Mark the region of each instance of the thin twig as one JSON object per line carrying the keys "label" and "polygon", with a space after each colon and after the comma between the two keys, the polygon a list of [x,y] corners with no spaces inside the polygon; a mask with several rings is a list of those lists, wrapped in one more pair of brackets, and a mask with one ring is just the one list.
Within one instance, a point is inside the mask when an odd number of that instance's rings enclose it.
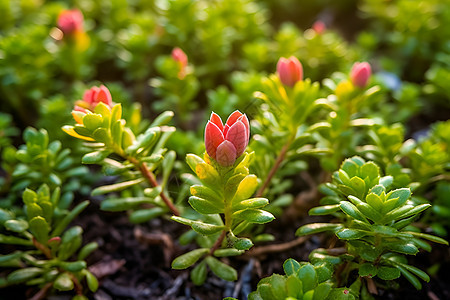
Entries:
{"label": "thin twig", "polygon": [[227,231],[225,230],[223,230],[221,234],[213,246],[210,251],[210,254],[213,255],[213,254],[221,245],[226,235]]}
{"label": "thin twig", "polygon": [[32,241],[34,246],[39,250],[45,255],[47,259],[51,260],[52,258],[51,252],[49,248],[44,245],[36,240],[37,239],[33,237]]}
{"label": "thin twig", "polygon": [[365,277],[367,284],[368,291],[372,294],[378,295],[378,292],[377,288],[373,279],[369,277]]}
{"label": "thin twig", "polygon": [[48,291],[52,286],[54,284],[51,282],[43,286],[30,300],[40,300],[45,298]]}
{"label": "thin twig", "polygon": [[303,237],[299,237],[294,240],[284,243],[278,244],[274,244],[263,246],[261,246],[253,248],[244,254],[245,257],[256,257],[269,253],[274,253],[283,252],[300,245],[307,241],[310,237],[311,236],[301,236]]}
{"label": "thin twig", "polygon": [[[155,187],[159,186],[159,185],[154,175],[147,167],[145,163],[142,163],[132,157],[127,157],[127,159],[137,167],[141,173],[153,187]],[[161,190],[160,195],[161,198],[169,209],[175,216],[179,216],[180,214],[178,210],[172,202],[165,194],[163,190]]]}
{"label": "thin twig", "polygon": [[270,182],[283,161],[290,146],[291,142],[292,139],[289,139],[287,143],[284,145],[279,154],[272,168],[269,173],[264,182],[256,194],[255,197],[261,197],[266,189],[270,183]]}

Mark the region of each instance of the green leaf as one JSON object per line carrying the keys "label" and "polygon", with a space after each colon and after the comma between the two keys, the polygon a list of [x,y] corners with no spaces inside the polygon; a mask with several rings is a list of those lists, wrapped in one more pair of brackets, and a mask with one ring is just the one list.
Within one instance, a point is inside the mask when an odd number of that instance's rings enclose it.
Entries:
{"label": "green leaf", "polygon": [[339,206],[342,211],[346,214],[355,219],[361,221],[365,223],[369,223],[368,221],[362,214],[357,207],[348,201],[341,201]]}
{"label": "green leaf", "polygon": [[142,223],[146,222],[150,220],[160,216],[166,213],[167,210],[163,208],[159,207],[152,207],[154,208],[146,209],[141,209],[134,211],[131,213],[129,218],[131,222],[135,224]]}
{"label": "green leaf", "polygon": [[37,193],[27,188],[26,188],[23,193],[22,195],[23,201],[26,205],[33,203],[35,203],[37,200]]}
{"label": "green leaf", "polygon": [[29,223],[30,230],[33,235],[36,239],[38,241],[43,244],[46,244],[48,240],[50,228],[48,223],[47,223],[43,217],[37,216],[30,220]]}
{"label": "green leaf", "polygon": [[260,208],[265,206],[270,202],[265,198],[253,198],[245,200],[235,203],[232,206],[233,211],[235,211],[250,208]]}
{"label": "green leaf", "polygon": [[58,265],[63,269],[67,271],[74,272],[82,271],[81,270],[86,268],[87,266],[85,261],[83,261],[79,260],[81,261],[69,262],[62,262]]}
{"label": "green leaf", "polygon": [[200,249],[196,249],[191,251],[176,258],[172,263],[172,268],[178,270],[185,269],[189,267],[198,261],[198,260],[209,252],[209,248],[202,248]]}
{"label": "green leaf", "polygon": [[366,201],[371,207],[377,211],[383,211],[383,206],[384,204],[382,200],[378,195],[374,193],[371,193],[366,196]]}
{"label": "green leaf", "polygon": [[69,214],[64,217],[57,225],[56,227],[53,231],[51,235],[53,237],[58,236],[63,232],[76,216],[77,216],[89,205],[89,201],[87,200],[86,200],[77,205],[76,207],[71,210]]}
{"label": "green leaf", "polygon": [[402,232],[405,233],[410,234],[419,238],[430,240],[430,241],[442,244],[449,245],[448,241],[439,237],[423,233],[422,233],[407,231]]}
{"label": "green leaf", "polygon": [[104,143],[106,145],[110,145],[111,143],[111,137],[109,132],[108,129],[104,128],[97,128],[92,134],[92,138],[98,142]]}
{"label": "green leaf", "polygon": [[255,175],[247,175],[239,184],[233,199],[232,200],[233,204],[241,200],[247,199],[251,197],[255,191],[258,185],[257,178]]}
{"label": "green leaf", "polygon": [[58,258],[61,260],[67,260],[73,254],[78,250],[81,245],[82,241],[82,232],[83,232],[82,228],[78,226],[74,226],[67,230],[63,235],[61,240],[61,244],[58,250]]}
{"label": "green leaf", "polygon": [[357,192],[356,196],[362,198],[365,196],[366,189],[366,185],[364,180],[358,177],[352,177],[350,180],[350,186]]}
{"label": "green leaf", "polygon": [[193,283],[198,286],[203,284],[205,282],[207,274],[207,266],[205,261],[201,261],[196,267],[194,267],[190,274],[190,277]]}
{"label": "green leaf", "polygon": [[382,279],[385,280],[392,280],[396,279],[400,277],[400,272],[397,268],[384,266],[382,266],[378,268],[378,271],[377,276]]}
{"label": "green leaf", "polygon": [[323,261],[325,262],[323,262],[319,264],[315,264],[314,267],[317,275],[318,281],[319,283],[324,282],[332,278],[333,274],[333,267],[330,263]]}
{"label": "green leaf", "polygon": [[92,242],[87,244],[79,251],[78,256],[78,260],[83,260],[87,257],[94,251],[98,248],[98,244],[96,242]]}
{"label": "green leaf", "polygon": [[195,172],[197,176],[205,185],[212,186],[216,186],[218,181],[220,181],[220,177],[218,173],[215,168],[210,165],[206,163],[198,163],[196,166]]}
{"label": "green leaf", "polygon": [[69,274],[67,273],[63,273],[58,276],[53,285],[54,288],[61,291],[69,291],[73,289],[74,288],[74,284]]}
{"label": "green leaf", "polygon": [[246,238],[238,238],[235,242],[233,246],[238,250],[248,250],[254,245],[252,241],[250,239]]}
{"label": "green leaf", "polygon": [[99,114],[103,117],[104,121],[103,126],[107,128],[109,127],[111,115],[111,111],[109,106],[102,102],[101,102],[97,104],[94,110],[95,113]]}
{"label": "green leaf", "polygon": [[103,117],[99,114],[96,114],[88,113],[82,118],[83,124],[88,130],[93,131],[100,127],[102,125],[103,121]]}
{"label": "green leaf", "polygon": [[4,225],[7,230],[19,233],[25,231],[27,228],[28,230],[28,222],[27,222],[24,220],[9,220],[5,222]]}
{"label": "green leaf", "polygon": [[295,260],[291,258],[289,258],[284,262],[283,267],[285,274],[289,276],[292,275],[297,275],[297,274],[301,267],[299,263]]}
{"label": "green leaf", "polygon": [[190,187],[190,191],[192,195],[201,198],[205,199],[210,200],[217,203],[222,203],[222,207],[223,205],[223,196],[221,192],[220,191],[212,190],[212,189],[202,185],[194,185]]}
{"label": "green leaf", "polygon": [[111,136],[113,140],[114,144],[118,145],[121,149],[122,143],[123,132],[124,124],[124,120],[118,120],[114,122],[113,121],[111,128]]}
{"label": "green leaf", "polygon": [[214,214],[223,213],[224,209],[224,206],[223,201],[217,202],[217,201],[200,198],[195,196],[191,196],[188,201],[192,208],[198,212],[202,214]]}
{"label": "green leaf", "polygon": [[339,211],[340,207],[340,205],[338,204],[335,204],[331,205],[327,205],[315,207],[309,210],[308,214],[311,215],[328,215],[336,212]]}
{"label": "green leaf", "polygon": [[302,281],[303,287],[303,292],[305,293],[310,290],[313,290],[317,285],[317,276],[314,268],[310,263],[306,263],[308,264],[303,265],[298,272],[298,278]]}
{"label": "green leaf", "polygon": [[29,268],[25,268],[14,271],[7,276],[7,283],[10,284],[16,284],[23,283],[43,273],[43,269],[35,267],[31,267]]}
{"label": "green leaf", "polygon": [[412,274],[406,269],[399,265],[396,265],[397,268],[410,283],[418,290],[419,290],[423,287],[422,286],[419,280]]}
{"label": "green leaf", "polygon": [[379,168],[375,163],[371,162],[366,162],[360,169],[360,177],[363,178],[370,177],[368,178],[374,179],[378,177],[380,172],[379,169]]}
{"label": "green leaf", "polygon": [[96,196],[104,194],[123,190],[130,187],[145,181],[144,177],[132,180],[118,183],[110,185],[102,186],[97,188],[92,191],[92,196]]}
{"label": "green leaf", "polygon": [[105,211],[112,211],[110,212],[119,211],[124,211],[135,208],[136,207],[143,204],[151,204],[153,201],[153,199],[145,197],[132,197],[128,198],[124,198],[112,199],[103,200],[101,203],[100,208]]}
{"label": "green leaf", "polygon": [[214,256],[219,257],[220,257],[239,256],[245,252],[244,250],[240,250],[233,248],[228,248],[224,249],[219,249],[213,252]]}
{"label": "green leaf", "polygon": [[406,201],[410,198],[411,194],[411,192],[409,188],[404,188],[400,189],[397,189],[390,192],[386,195],[386,200],[398,198],[398,200],[396,204],[396,207],[399,207],[406,203]]}
{"label": "green leaf", "polygon": [[111,110],[111,124],[112,124],[117,121],[121,119],[122,115],[122,105],[119,103],[113,106]]}
{"label": "green leaf", "polygon": [[344,228],[337,232],[336,231],[336,236],[341,239],[348,240],[359,239],[367,235],[368,233],[364,231],[354,229]]}
{"label": "green leaf", "polygon": [[200,221],[194,221],[191,225],[192,229],[198,233],[202,234],[203,235],[211,235],[221,231],[225,228],[225,226],[221,226],[210,224],[205,223]]}
{"label": "green leaf", "polygon": [[170,111],[166,111],[162,113],[154,119],[150,126],[151,127],[166,125],[171,121],[174,115],[174,112]]}
{"label": "green leaf", "polygon": [[377,275],[377,271],[378,271],[376,267],[370,263],[365,263],[359,266],[359,276],[363,277],[367,276],[370,278],[371,278]]}
{"label": "green leaf", "polygon": [[296,233],[296,236],[306,236],[304,235],[314,234],[326,231],[330,231],[335,232],[343,227],[342,226],[341,224],[321,223],[312,223],[314,224],[310,224],[304,225],[297,229]]}
{"label": "green leaf", "polygon": [[288,276],[285,282],[285,286],[287,294],[287,298],[285,299],[302,299],[303,293],[303,286],[301,281],[295,276]]}
{"label": "green leaf", "polygon": [[196,173],[196,168],[198,164],[205,163],[205,161],[198,156],[194,154],[187,154],[186,157],[186,161],[191,169],[192,171]]}
{"label": "green leaf", "polygon": [[0,235],[0,243],[5,244],[22,245],[26,246],[30,246],[32,245],[32,241],[31,240],[27,240],[13,236],[9,236],[1,234]]}
{"label": "green leaf", "polygon": [[82,158],[82,163],[85,164],[97,164],[103,161],[111,152],[106,150],[104,151],[97,151],[85,154]]}
{"label": "green leaf", "polygon": [[211,256],[207,256],[205,260],[212,272],[219,277],[225,280],[229,281],[233,281],[237,280],[237,271],[233,268],[223,263],[217,259]]}
{"label": "green leaf", "polygon": [[85,272],[87,284],[90,291],[95,293],[97,291],[99,284],[97,279],[92,273],[87,270]]}
{"label": "green leaf", "polygon": [[246,210],[241,210],[236,212],[232,214],[232,219],[242,220],[246,220],[247,222],[259,224],[263,224],[267,223],[271,221],[276,218],[272,215],[272,214],[266,211],[258,209],[244,209]]}

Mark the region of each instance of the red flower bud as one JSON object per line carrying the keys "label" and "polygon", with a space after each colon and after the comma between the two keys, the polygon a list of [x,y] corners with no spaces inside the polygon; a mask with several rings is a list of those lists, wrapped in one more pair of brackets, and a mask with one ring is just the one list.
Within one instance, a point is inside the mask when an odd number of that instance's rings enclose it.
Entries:
{"label": "red flower bud", "polygon": [[371,68],[370,64],[366,62],[361,62],[363,63],[356,62],[353,66],[350,75],[350,79],[354,86],[356,86],[360,88],[364,88],[366,86],[371,75]]}
{"label": "red flower bud", "polygon": [[113,105],[112,98],[110,93],[106,86],[102,85],[99,87],[95,87],[95,86],[90,89],[85,91],[83,98],[83,100],[76,101],[74,110],[77,111],[86,112],[86,110],[93,112],[96,106],[101,102],[102,102],[110,107],[114,106]]}
{"label": "red flower bud", "polygon": [[185,69],[188,63],[188,58],[184,51],[177,47],[175,48],[174,48],[171,55],[172,55],[173,60],[177,62],[179,66],[179,70],[178,77],[181,79],[183,79],[185,75]]}
{"label": "red flower bud", "polygon": [[323,33],[326,29],[326,27],[325,23],[319,20],[317,20],[312,26],[312,28],[316,33],[317,34],[319,35]]}
{"label": "red flower bud", "polygon": [[65,10],[61,12],[58,18],[57,23],[59,28],[65,35],[69,35],[79,31],[83,31],[83,16],[80,10],[75,9],[73,10]]}
{"label": "red flower bud", "polygon": [[243,154],[249,142],[250,132],[249,122],[247,116],[238,111],[235,111],[229,116],[225,125],[223,125],[221,118],[213,112],[205,128],[205,141],[206,151],[209,156],[217,161],[221,165],[225,167],[231,166],[239,156]]}
{"label": "red flower bud", "polygon": [[287,59],[283,57],[280,58],[277,64],[277,69],[278,75],[282,83],[287,86],[294,87],[295,83],[303,79],[303,69],[301,64],[297,58],[293,56]]}

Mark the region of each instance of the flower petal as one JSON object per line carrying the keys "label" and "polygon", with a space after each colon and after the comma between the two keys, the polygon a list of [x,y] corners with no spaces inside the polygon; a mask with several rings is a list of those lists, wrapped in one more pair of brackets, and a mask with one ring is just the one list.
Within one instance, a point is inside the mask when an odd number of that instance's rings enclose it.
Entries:
{"label": "flower petal", "polygon": [[247,131],[246,127],[242,121],[236,121],[230,128],[227,133],[226,138],[226,140],[231,142],[234,146],[236,150],[236,156],[239,157],[244,152],[246,147],[247,147],[248,142],[248,138]]}
{"label": "flower petal", "polygon": [[[250,127],[248,119],[246,115],[247,114],[243,114],[242,116],[238,118],[238,121],[240,121],[245,125],[247,134],[247,139],[249,139],[250,135]],[[247,142],[248,144],[248,141]]]}
{"label": "flower petal", "polygon": [[228,118],[226,122],[226,124],[227,124],[231,127],[237,120],[237,119],[243,115],[239,110],[237,110],[233,112]]}
{"label": "flower petal", "polygon": [[89,104],[93,103],[94,101],[95,96],[98,92],[98,87],[93,87],[90,89],[85,91],[83,97],[83,101]]}
{"label": "flower petal", "polygon": [[217,125],[213,123],[209,120],[205,128],[205,145],[206,151],[210,157],[214,158],[215,160],[216,156],[216,152],[217,148],[224,140],[224,138],[222,132]]}
{"label": "flower petal", "polygon": [[108,89],[103,85],[101,85],[98,94],[96,95],[96,99],[95,99],[97,103],[103,102],[104,103],[111,107],[112,105],[112,97]]}
{"label": "flower petal", "polygon": [[220,116],[213,112],[212,111],[209,121],[211,121],[213,123],[223,132],[223,124],[221,119]]}
{"label": "flower petal", "polygon": [[219,164],[225,167],[232,166],[235,161],[237,156],[236,155],[236,149],[232,143],[226,140],[225,140],[217,147],[216,160]]}

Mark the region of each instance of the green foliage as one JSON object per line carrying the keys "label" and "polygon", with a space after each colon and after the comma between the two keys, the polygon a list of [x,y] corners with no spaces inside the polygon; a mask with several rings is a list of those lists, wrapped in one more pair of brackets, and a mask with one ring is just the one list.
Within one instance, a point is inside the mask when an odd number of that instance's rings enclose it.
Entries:
{"label": "green foliage", "polygon": [[248,295],[250,300],[288,299],[315,299],[319,300],[324,299],[333,299],[338,294],[340,294],[339,299],[354,299],[359,293],[359,289],[357,290],[351,288],[347,289],[337,289],[332,280],[332,276],[334,269],[333,263],[324,263],[321,259],[314,264],[307,262],[300,263],[295,260],[290,258],[284,262],[283,268],[286,275],[281,275],[275,274],[263,279],[258,283],[257,290]]}
{"label": "green foliage", "polygon": [[[71,211],[61,209],[58,205],[61,200],[59,186],[51,194],[49,186],[42,184],[37,191],[26,189],[23,194],[25,217],[16,217],[14,213],[0,208],[0,231],[0,244],[21,245],[20,249],[10,253],[0,255],[0,267],[15,269],[0,281],[0,287],[24,283],[28,285],[36,285],[41,287],[50,283],[57,291],[69,291],[75,288],[78,294],[82,293],[81,280],[86,279],[89,289],[94,293],[98,287],[97,279],[87,270],[87,266],[84,260],[90,253],[96,250],[97,244],[93,242],[82,247],[82,229],[78,226],[67,228],[74,218],[86,208],[89,202],[85,201],[79,204]],[[78,258],[72,257],[78,252]]]}
{"label": "green foliage", "polygon": [[75,191],[79,191],[83,192],[84,184],[89,180],[84,179],[89,172],[87,168],[82,166],[78,166],[69,149],[64,149],[60,141],[50,141],[46,129],[39,130],[29,127],[24,131],[23,136],[25,144],[21,145],[17,150],[12,146],[5,148],[2,154],[4,161],[1,167],[8,172],[9,180],[4,184],[0,190],[3,193],[8,193],[9,201],[4,203],[2,207],[10,207],[16,201],[16,194],[20,193],[26,188],[36,188],[43,183],[47,184],[52,189],[61,186],[62,199],[59,205],[61,209],[67,209],[70,205]]}
{"label": "green foliage", "polygon": [[[144,222],[163,214],[170,208],[174,214],[178,214],[169,199],[165,196],[169,177],[175,160],[175,153],[163,147],[176,128],[165,125],[171,121],[173,113],[169,111],[162,114],[156,118],[144,132],[136,136],[130,128],[126,126],[126,120],[122,119],[122,108],[120,104],[116,104],[111,108],[101,102],[95,107],[95,113],[89,111],[86,113],[74,111],[73,115],[79,123],[74,126],[64,126],[63,130],[71,136],[93,143],[88,144],[93,151],[83,155],[82,164],[101,164],[104,168],[104,172],[108,175],[120,175],[125,181],[95,188],[91,195],[99,195],[116,192],[135,187],[146,180],[152,187],[141,190],[137,196],[129,197],[115,197],[102,201],[101,209],[108,211],[122,211],[131,210],[130,220],[139,223]],[[163,180],[159,185],[153,173],[160,167]],[[143,205],[153,205],[152,209],[143,210]],[[119,156],[119,159],[107,158],[113,153]]]}
{"label": "green foliage", "polygon": [[238,255],[252,247],[254,243],[248,238],[236,236],[251,224],[264,224],[273,220],[274,216],[263,208],[268,204],[268,200],[264,198],[251,198],[257,187],[257,179],[255,175],[249,174],[249,165],[254,154],[246,152],[230,167],[223,167],[211,159],[205,153],[205,160],[193,154],[188,154],[186,159],[189,166],[196,174],[201,184],[192,185],[190,189],[192,195],[189,199],[189,204],[199,215],[199,220],[193,220],[173,215],[172,220],[190,226],[195,233],[205,236],[211,241],[208,248],[194,250],[175,259],[171,266],[176,269],[186,269],[203,257],[205,258],[191,271],[191,278],[195,284],[202,284],[206,278],[204,262],[214,274],[223,279],[233,281],[237,279],[237,272],[231,267],[221,262],[212,256],[222,257]]}
{"label": "green foliage", "polygon": [[328,196],[322,199],[322,203],[327,205],[310,210],[311,215],[322,215],[333,214],[339,218],[340,224],[310,224],[300,227],[297,231],[297,235],[304,235],[326,231],[333,231],[338,238],[346,242],[347,250],[357,264],[353,268],[358,269],[361,277],[367,276],[371,278],[377,276],[384,280],[392,280],[398,278],[402,273],[417,289],[421,287],[415,276],[427,281],[430,279],[423,271],[407,264],[405,255],[416,255],[420,248],[431,252],[431,246],[423,240],[427,240],[448,245],[448,241],[428,234],[421,233],[411,223],[417,219],[419,214],[431,206],[428,204],[419,204],[411,201],[411,192],[409,188],[404,188],[389,190],[392,180],[390,176],[381,177],[378,166],[371,162],[365,162],[361,157],[353,157],[344,161],[338,171],[333,174],[333,184],[326,184],[325,190]]}

